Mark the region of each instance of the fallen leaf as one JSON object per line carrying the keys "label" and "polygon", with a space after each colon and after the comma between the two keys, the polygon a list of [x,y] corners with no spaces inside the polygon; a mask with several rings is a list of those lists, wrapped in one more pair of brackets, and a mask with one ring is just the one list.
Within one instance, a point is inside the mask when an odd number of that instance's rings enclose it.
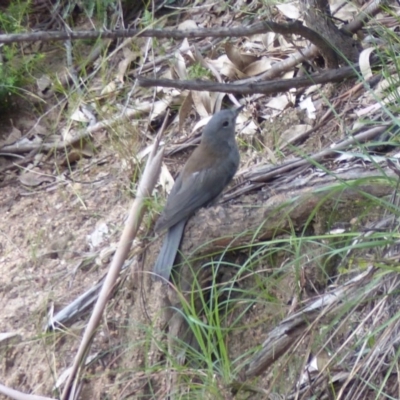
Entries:
{"label": "fallen leaf", "polygon": [[161,169],[159,181],[163,189],[166,193],[170,193],[171,189],[174,184],[174,180],[166,165],[163,162]]}
{"label": "fallen leaf", "polygon": [[10,133],[7,138],[4,142],[0,142],[0,147],[1,147],[13,144],[15,143],[21,138],[22,134],[20,130],[14,127],[13,127]]}
{"label": "fallen leaf", "polygon": [[151,113],[150,116],[150,120],[152,121],[156,119],[162,115],[164,115],[166,110],[169,106],[171,102],[171,98],[169,99],[166,97],[165,99],[161,100],[155,102]]}
{"label": "fallen leaf", "polygon": [[269,58],[265,57],[264,57],[260,60],[258,60],[252,63],[245,68],[243,72],[248,76],[255,76],[260,74],[270,69],[271,67],[272,62]]}
{"label": "fallen leaf", "polygon": [[197,91],[193,91],[192,93],[192,97],[193,103],[198,114],[203,118],[207,117],[211,114],[212,110],[211,109],[209,93],[207,92],[202,91],[202,92]]}
{"label": "fallen leaf", "polygon": [[274,32],[268,32],[262,36],[262,41],[266,49],[267,50],[271,50],[275,47],[275,43],[276,35]]}
{"label": "fallen leaf", "polygon": [[119,62],[117,70],[116,79],[122,83],[124,83],[124,77],[127,69],[131,63],[137,56],[137,54],[133,52],[129,49],[129,48],[125,47],[123,49],[124,59]]}
{"label": "fallen leaf", "polygon": [[75,109],[75,110],[70,117],[73,121],[87,123],[89,122],[89,118],[85,115],[79,107]]}
{"label": "fallen leaf", "polygon": [[285,94],[283,95],[277,96],[272,98],[267,104],[267,107],[273,108],[275,110],[283,111],[287,106],[289,104],[289,100],[287,95]]}
{"label": "fallen leaf", "polygon": [[[251,118],[250,122],[244,124],[244,127],[242,128],[239,127],[238,131],[243,135],[253,135],[257,132],[258,128],[258,127],[252,119]],[[239,120],[238,122],[240,122]]]}
{"label": "fallen leaf", "polygon": [[188,74],[187,73],[186,65],[185,61],[183,57],[179,51],[177,51],[176,53],[175,51],[175,56],[173,66],[174,70],[180,79],[183,80],[187,79]]}
{"label": "fallen leaf", "polygon": [[114,81],[110,81],[101,91],[101,95],[103,95],[115,93],[116,89],[116,83]]}
{"label": "fallen leaf", "polygon": [[96,247],[104,241],[105,237],[108,233],[109,232],[108,227],[106,223],[101,221],[97,221],[95,229],[89,236],[88,234],[88,239],[89,243],[92,247]]}
{"label": "fallen leaf", "polygon": [[282,14],[286,17],[290,19],[297,20],[300,18],[300,12],[297,6],[293,3],[284,3],[286,4],[282,4],[276,5],[276,6]]}
{"label": "fallen leaf", "polygon": [[315,114],[316,109],[313,102],[311,98],[311,96],[309,96],[307,97],[299,103],[299,105],[300,109],[304,110],[305,109],[307,113],[307,116],[311,119],[315,119],[316,117],[316,112]]}
{"label": "fallen leaf", "polygon": [[19,176],[19,180],[22,184],[26,186],[33,187],[40,185],[42,183],[47,182],[51,182],[55,179],[51,177],[43,174],[39,168],[33,168],[30,170],[26,170]]}
{"label": "fallen leaf", "polygon": [[375,49],[374,50],[373,46],[362,51],[359,57],[359,60],[360,70],[365,80],[366,80],[373,76],[372,70],[370,64],[370,55]]}
{"label": "fallen leaf", "polygon": [[198,27],[197,23],[193,20],[189,20],[191,19],[187,20],[186,20],[178,25],[178,30],[193,30],[198,29]]}
{"label": "fallen leaf", "polygon": [[225,43],[225,50],[227,55],[229,59],[234,65],[237,69],[243,72],[246,67],[255,62],[259,59],[259,57],[254,55],[241,53],[237,47],[229,43]]}
{"label": "fallen leaf", "polygon": [[73,149],[68,152],[60,163],[61,166],[69,166],[74,163],[80,160],[82,157],[83,156],[81,151],[77,149]]}
{"label": "fallen leaf", "polygon": [[313,128],[311,125],[303,124],[300,124],[292,126],[291,127],[283,132],[280,136],[278,142],[278,146],[281,150],[298,139],[302,135],[309,130]]}
{"label": "fallen leaf", "polygon": [[181,46],[179,47],[179,51],[183,54],[187,55],[193,61],[195,61],[195,58],[191,50],[191,46],[189,43],[187,38],[185,38],[182,42]]}
{"label": "fallen leaf", "polygon": [[35,81],[38,89],[38,93],[41,97],[46,98],[50,97],[53,93],[52,86],[52,82],[49,76],[47,75],[43,75]]}

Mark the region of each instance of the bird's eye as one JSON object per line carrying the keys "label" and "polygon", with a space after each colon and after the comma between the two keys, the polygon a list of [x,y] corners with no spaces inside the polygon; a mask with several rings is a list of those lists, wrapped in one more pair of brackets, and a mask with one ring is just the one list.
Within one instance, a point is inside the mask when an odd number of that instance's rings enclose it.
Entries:
{"label": "bird's eye", "polygon": [[229,121],[225,121],[223,124],[223,127],[228,127],[229,125]]}

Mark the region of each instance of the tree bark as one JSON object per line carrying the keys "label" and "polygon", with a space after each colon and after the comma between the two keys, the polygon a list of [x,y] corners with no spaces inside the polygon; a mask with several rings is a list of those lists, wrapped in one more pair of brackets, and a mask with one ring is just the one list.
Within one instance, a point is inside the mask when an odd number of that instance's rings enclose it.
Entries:
{"label": "tree bark", "polygon": [[[361,46],[350,34],[338,28],[333,21],[328,1],[326,0],[300,0],[300,4],[304,19],[308,27],[312,29],[326,39],[330,44],[332,48],[336,50],[344,62],[357,62],[360,52]],[[331,62],[328,58],[327,63],[327,67],[332,68]]]}

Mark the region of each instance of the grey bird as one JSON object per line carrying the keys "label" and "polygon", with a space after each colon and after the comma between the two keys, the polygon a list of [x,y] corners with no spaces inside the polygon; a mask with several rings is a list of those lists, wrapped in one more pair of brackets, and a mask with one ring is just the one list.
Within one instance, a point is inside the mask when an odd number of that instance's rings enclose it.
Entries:
{"label": "grey bird", "polygon": [[168,197],[166,205],[155,226],[155,230],[159,232],[168,229],[163,245],[154,267],[154,278],[168,282],[174,262],[182,237],[186,222],[199,208],[207,206],[220,195],[223,190],[231,180],[236,172],[239,165],[240,157],[235,137],[235,129],[236,119],[243,106],[233,110],[224,110],[216,113],[204,128],[200,145],[194,151],[189,158],[178,176]]}

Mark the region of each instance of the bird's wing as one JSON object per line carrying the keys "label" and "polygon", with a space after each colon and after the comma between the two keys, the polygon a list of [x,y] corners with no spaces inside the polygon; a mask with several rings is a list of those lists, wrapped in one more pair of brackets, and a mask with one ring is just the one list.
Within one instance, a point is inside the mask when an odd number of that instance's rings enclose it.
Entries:
{"label": "bird's wing", "polygon": [[[215,169],[205,169],[201,171],[193,173],[185,177],[184,182],[180,175],[175,184],[180,189],[172,189],[167,201],[164,211],[157,222],[156,229],[161,230],[166,229],[191,216],[199,208],[208,204],[220,194],[222,190],[230,180],[232,176],[227,176],[227,174],[222,174],[216,173]],[[224,176],[224,182],[221,182],[221,176]]]}

